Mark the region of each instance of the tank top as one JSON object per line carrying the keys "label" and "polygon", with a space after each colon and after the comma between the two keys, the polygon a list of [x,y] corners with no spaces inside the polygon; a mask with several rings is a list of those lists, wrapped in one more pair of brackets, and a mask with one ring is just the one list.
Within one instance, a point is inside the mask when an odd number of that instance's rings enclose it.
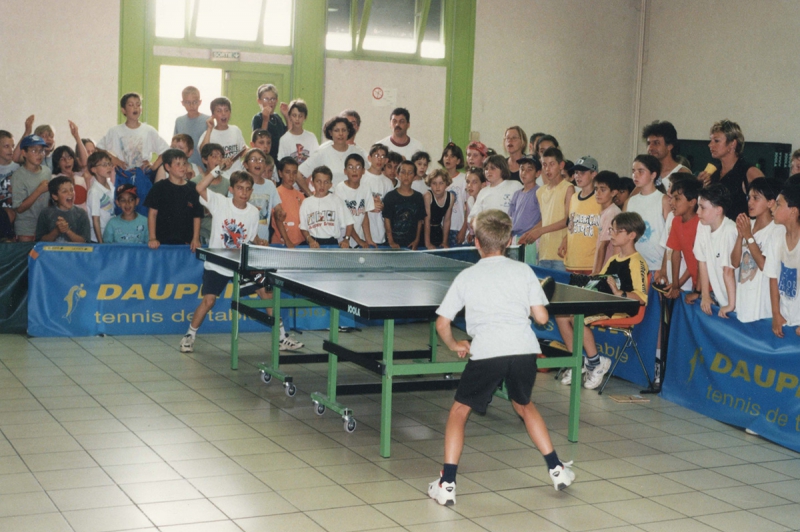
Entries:
{"label": "tank top", "polygon": [[725,214],[729,219],[735,221],[739,213],[748,213],[747,201],[747,197],[749,186],[747,175],[748,170],[753,166],[740,157],[732,168],[725,176],[721,176],[719,167],[710,177],[711,183],[720,183],[729,191],[731,199],[730,207]]}
{"label": "tank top", "polygon": [[443,206],[440,206],[431,192],[432,200],[430,206],[430,240],[433,245],[438,246],[443,243],[443,219],[447,211],[450,207],[451,201],[451,193],[446,191],[446,199]]}

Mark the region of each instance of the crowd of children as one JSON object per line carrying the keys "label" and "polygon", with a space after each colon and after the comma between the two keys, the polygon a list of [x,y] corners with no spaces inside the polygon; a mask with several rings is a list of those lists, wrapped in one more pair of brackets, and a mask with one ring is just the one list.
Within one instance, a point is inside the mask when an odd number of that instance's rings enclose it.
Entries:
{"label": "crowd of children", "polygon": [[[800,336],[800,300],[797,296],[799,177],[782,183],[745,164],[740,156],[744,138],[738,125],[725,119],[711,127],[711,153],[720,156],[721,167],[707,168],[696,177],[676,152],[677,134],[670,122],[654,122],[643,130],[648,152],[633,159],[630,179],[602,169],[595,158],[587,155],[570,164],[554,136],[538,133],[529,138],[518,125],[506,129],[503,144],[507,157],[476,141],[463,149],[451,141],[443,150],[436,169],[430,170],[432,159],[417,140],[407,136],[411,115],[403,107],[391,111],[393,135],[365,150],[354,143],[361,117],[350,109],[324,124],[325,144],[303,128],[309,107],[300,99],[278,106],[277,88],[265,84],[257,90],[261,112],[255,115],[249,145],[238,127],[230,123],[232,102],[222,96],[211,101],[211,116],[200,114],[200,90],[187,86],[181,97],[187,114],[178,118],[169,146],[151,126],[141,122],[142,98],[136,93],[125,94],[119,102],[125,122],[111,128],[98,143],[81,138],[76,123],[68,123],[76,147],[56,146],[54,129],[44,124],[33,129],[35,116],[27,118],[23,136],[16,145],[12,133],[0,130],[0,237],[6,240],[146,244],[152,249],[171,244],[219,246],[218,226],[201,191],[235,198],[234,174],[249,176],[247,200],[259,217],[248,239],[290,246],[443,248],[475,243],[474,220],[484,211],[498,209],[511,215],[513,240],[536,251],[527,257],[547,268],[583,274],[603,274],[619,257],[619,232],[635,234],[634,249],[669,299],[686,292],[686,302],[698,300],[703,312],[750,321],[772,318],[775,335],[782,336],[786,325]],[[643,229],[617,223],[622,212],[639,214]],[[632,295],[638,293],[627,281],[616,288]]]}

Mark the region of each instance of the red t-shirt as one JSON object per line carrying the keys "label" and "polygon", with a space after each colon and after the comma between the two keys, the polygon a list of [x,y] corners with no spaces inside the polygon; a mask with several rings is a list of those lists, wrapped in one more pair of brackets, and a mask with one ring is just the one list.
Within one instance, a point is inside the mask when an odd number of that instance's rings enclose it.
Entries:
{"label": "red t-shirt", "polygon": [[679,216],[674,217],[667,244],[668,249],[682,253],[694,287],[698,288],[698,264],[693,252],[693,249],[699,221],[699,217],[695,215],[685,224]]}

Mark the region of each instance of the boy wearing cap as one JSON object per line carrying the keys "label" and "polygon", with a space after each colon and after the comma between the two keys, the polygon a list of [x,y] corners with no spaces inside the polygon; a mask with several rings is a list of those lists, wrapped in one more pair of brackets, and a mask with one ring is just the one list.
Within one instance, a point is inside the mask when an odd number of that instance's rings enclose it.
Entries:
{"label": "boy wearing cap", "polygon": [[136,211],[139,201],[136,187],[131,184],[124,184],[116,188],[116,206],[122,210],[121,214],[109,220],[103,233],[103,242],[108,243],[137,244],[146,244],[149,236],[147,218]]}
{"label": "boy wearing cap", "polygon": [[11,177],[12,197],[12,207],[16,210],[15,231],[19,241],[34,241],[38,217],[48,205],[48,184],[52,176],[51,170],[42,164],[45,156],[46,143],[44,139],[36,135],[28,135],[21,140],[20,147],[22,151],[23,165],[14,171]]}
{"label": "boy wearing cap", "polygon": [[576,186],[579,190],[577,194],[573,194],[570,200],[567,234],[563,237],[561,245],[558,251],[559,255],[564,258],[564,264],[567,271],[573,273],[590,274],[593,270],[600,225],[601,206],[594,198],[595,191],[593,181],[598,172],[598,162],[590,156],[585,156],[577,160],[573,166],[573,176]]}

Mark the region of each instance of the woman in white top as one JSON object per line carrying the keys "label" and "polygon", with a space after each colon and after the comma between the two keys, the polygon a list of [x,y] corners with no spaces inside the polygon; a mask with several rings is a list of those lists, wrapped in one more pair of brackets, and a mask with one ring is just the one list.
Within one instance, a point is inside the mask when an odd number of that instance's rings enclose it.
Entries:
{"label": "woman in white top", "polygon": [[[324,133],[326,138],[332,141],[330,145],[323,146],[311,154],[309,158],[299,166],[299,172],[303,179],[299,179],[298,183],[308,196],[314,195],[310,193],[311,177],[314,169],[321,166],[327,166],[333,172],[333,186],[345,180],[345,161],[348,155],[355,153],[360,155],[365,161],[369,158],[362,148],[355,145],[348,144],[348,140],[354,137],[356,133],[354,126],[346,118],[338,116],[329,120],[324,127]],[[366,168],[370,167],[367,161]]]}

